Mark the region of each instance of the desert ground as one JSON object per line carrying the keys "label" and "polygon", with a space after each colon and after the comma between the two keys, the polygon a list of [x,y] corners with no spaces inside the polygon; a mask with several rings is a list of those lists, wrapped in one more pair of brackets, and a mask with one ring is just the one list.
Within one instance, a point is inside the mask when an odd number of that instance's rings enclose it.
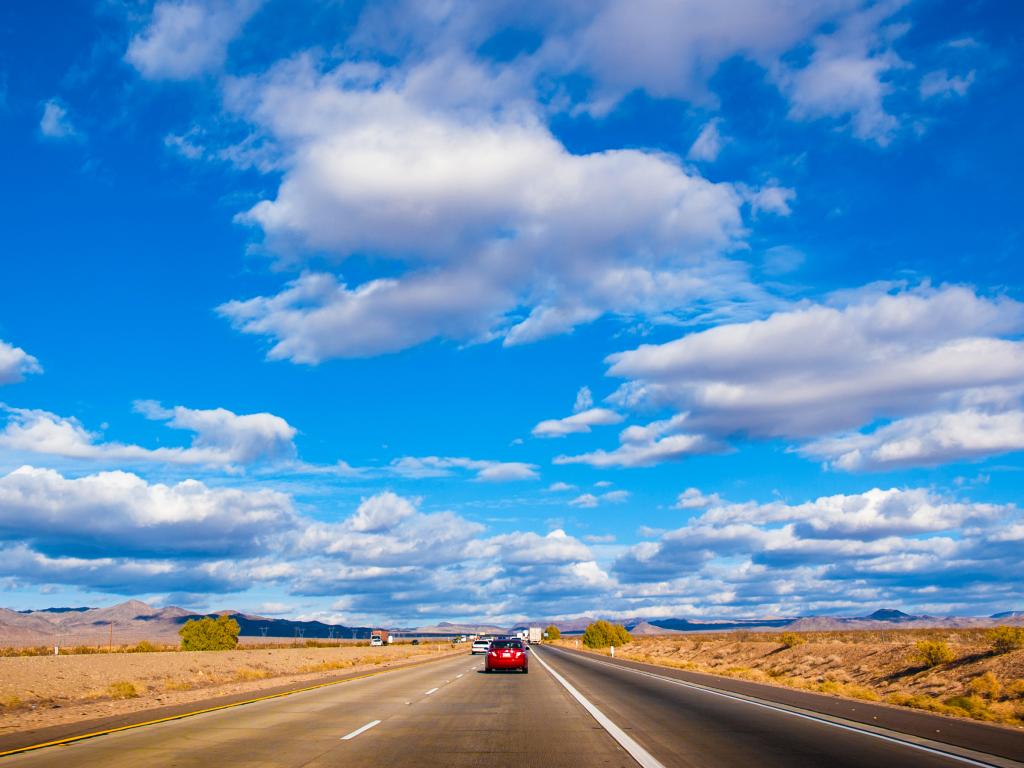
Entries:
{"label": "desert ground", "polygon": [[[910,706],[952,716],[969,717],[1015,727],[1024,727],[1024,649],[995,654],[984,630],[932,630],[846,631],[773,634],[738,633],[684,634],[635,637],[631,643],[616,650],[616,657],[695,671],[704,672],[902,706]],[[953,658],[929,668],[919,658],[918,643],[945,643]],[[558,644],[577,648],[576,639],[564,638]]]}
{"label": "desert ground", "polygon": [[296,687],[336,674],[362,671],[454,652],[448,644],[430,643],[419,645],[405,644],[373,648],[366,646],[302,647],[277,648],[255,647],[240,650],[191,652],[177,651],[149,652],[128,652],[127,648],[111,653],[68,654],[58,656],[14,655],[0,657],[0,733],[56,725],[168,705],[199,701],[223,695],[251,691],[256,695],[263,689],[294,683]]}

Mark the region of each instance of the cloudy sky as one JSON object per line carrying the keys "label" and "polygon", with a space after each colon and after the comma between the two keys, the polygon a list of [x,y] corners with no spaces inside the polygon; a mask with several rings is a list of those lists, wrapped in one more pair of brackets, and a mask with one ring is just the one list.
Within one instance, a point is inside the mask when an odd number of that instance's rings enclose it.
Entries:
{"label": "cloudy sky", "polygon": [[884,606],[916,611],[981,614],[1024,607],[1024,306],[1020,177],[1024,176],[1024,9],[1012,0],[822,0],[563,0],[541,3],[434,0],[82,0],[7,4],[0,11],[0,133],[6,148],[0,206],[0,604],[13,608],[105,604],[128,596],[197,608],[230,608],[358,623],[575,616],[713,617],[859,613]]}

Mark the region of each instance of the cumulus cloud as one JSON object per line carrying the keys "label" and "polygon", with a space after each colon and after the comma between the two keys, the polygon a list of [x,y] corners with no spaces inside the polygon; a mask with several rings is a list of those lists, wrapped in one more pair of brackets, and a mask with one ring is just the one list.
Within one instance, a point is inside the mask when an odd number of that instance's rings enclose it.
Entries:
{"label": "cumulus cloud", "polygon": [[116,553],[141,557],[249,555],[266,551],[270,539],[296,524],[290,498],[270,490],[248,491],[212,488],[191,479],[174,485],[152,484],[129,472],[104,472],[77,478],[66,478],[54,470],[24,466],[0,478],[0,538],[22,540],[45,554],[76,555]]}
{"label": "cumulus cloud", "polygon": [[884,145],[890,142],[898,126],[898,119],[886,110],[885,99],[894,89],[887,79],[894,71],[907,66],[892,48],[892,41],[907,30],[905,25],[883,23],[905,4],[905,0],[883,0],[844,17],[832,32],[815,35],[813,42],[813,51],[805,67],[792,68],[780,63],[775,68],[776,78],[781,88],[791,101],[790,115],[797,119],[814,119],[829,117],[848,120],[854,136]]}
{"label": "cumulus cloud", "polygon": [[679,509],[697,509],[719,504],[721,500],[718,494],[714,494],[706,495],[697,488],[691,487],[680,493],[674,506]]}
{"label": "cumulus cloud", "polygon": [[153,8],[152,16],[146,28],[131,39],[125,57],[144,77],[152,79],[184,80],[222,67],[229,43],[234,39],[248,20],[263,5],[263,0],[160,0]]}
{"label": "cumulus cloud", "polygon": [[0,436],[0,447],[12,450],[59,456],[75,459],[138,462],[164,462],[172,464],[221,466],[243,466],[256,463],[285,461],[294,458],[295,450],[292,440],[297,431],[284,420],[270,413],[239,415],[222,408],[202,410],[177,406],[168,410],[153,401],[138,401],[135,409],[150,419],[165,421],[168,426],[194,432],[190,448],[151,448],[103,440],[101,435],[87,430],[77,419],[64,417],[42,410],[6,408],[7,422]]}
{"label": "cumulus cloud", "polygon": [[992,559],[996,539],[1019,524],[1020,512],[1015,506],[972,503],[943,497],[924,489],[875,489],[859,494],[826,496],[807,503],[791,505],[781,502],[732,504],[718,500],[679,529],[662,533],[657,540],[634,545],[617,559],[612,570],[621,580],[652,584],[649,594],[665,596],[687,590],[702,594],[702,599],[741,610],[750,605],[790,614],[830,605],[837,582],[853,604],[901,598],[913,602],[922,601],[939,587],[951,604],[987,589],[1005,589],[1006,571]]}
{"label": "cumulus cloud", "polygon": [[618,424],[623,420],[623,416],[615,411],[603,408],[591,408],[560,419],[546,420],[539,423],[532,430],[533,435],[539,437],[559,437],[574,433],[586,433],[591,431],[591,427]]}
{"label": "cumulus cloud", "polygon": [[42,372],[42,368],[37,359],[20,348],[0,340],[0,385],[15,383],[22,381],[25,375]]}
{"label": "cumulus cloud", "polygon": [[897,420],[867,433],[856,433],[824,438],[803,446],[798,450],[803,455],[827,461],[831,467],[848,471],[874,471],[913,466],[931,466],[1024,450],[1024,410],[1017,409],[991,412],[974,409],[960,411],[931,413]]}
{"label": "cumulus cloud", "polygon": [[[236,81],[227,102],[280,146],[285,175],[275,197],[259,202],[239,218],[263,230],[266,247],[288,262],[309,251],[330,254],[341,260],[354,253],[372,253],[402,263],[400,274],[351,286],[325,272],[305,272],[278,294],[225,303],[220,310],[239,330],[271,338],[270,358],[306,363],[395,351],[438,337],[468,342],[500,337],[507,344],[527,343],[609,314],[653,316],[666,311],[760,296],[745,277],[743,268],[722,256],[742,238],[741,194],[729,184],[709,182],[664,154],[628,149],[572,156],[548,130],[534,104],[504,82],[503,75],[454,56],[406,70],[385,70],[349,63],[322,74],[308,57],[278,66],[265,76]],[[464,87],[456,95],[446,87],[453,78]]]}
{"label": "cumulus cloud", "polygon": [[[611,399],[623,407],[666,406],[678,409],[675,418],[659,423],[661,431],[721,440],[736,434],[757,438],[817,438],[866,425],[878,419],[896,419],[968,408],[973,404],[986,403],[991,414],[1019,408],[1018,386],[1024,373],[1024,344],[1014,337],[1024,328],[1024,304],[1005,297],[984,297],[962,286],[922,287],[892,292],[875,287],[835,297],[833,304],[806,304],[754,322],[722,325],[660,345],[647,345],[609,357],[611,374],[631,379]],[[988,422],[986,440],[964,438],[964,447],[992,442],[991,429],[1007,429],[1005,444],[1013,444],[1013,418],[995,417]],[[810,452],[831,454],[823,446],[838,448],[851,443],[820,443]],[[939,455],[935,447],[918,451],[922,463],[931,463],[928,454]],[[907,424],[880,431],[876,439],[887,439]]]}
{"label": "cumulus cloud", "polygon": [[691,434],[680,431],[687,418],[685,414],[668,419],[652,422],[646,425],[633,425],[620,432],[620,446],[610,452],[603,449],[577,455],[559,455],[553,460],[555,464],[567,464],[580,463],[600,468],[615,467],[637,467],[650,466],[664,462],[679,460],[694,455],[722,452],[726,448],[718,441],[701,434]]}
{"label": "cumulus cloud", "polygon": [[454,470],[467,470],[475,473],[475,480],[491,482],[500,482],[538,479],[537,465],[520,462],[504,462],[489,460],[478,460],[460,457],[446,457],[429,456],[425,457],[402,457],[391,462],[390,471],[403,477],[416,478],[443,477],[452,475]]}
{"label": "cumulus cloud", "polygon": [[156,402],[143,400],[135,403],[136,410],[150,419],[164,421],[169,427],[195,432],[191,450],[199,455],[206,452],[222,456],[225,463],[241,464],[292,459],[296,452],[293,440],[298,431],[281,417],[268,413],[238,415],[224,408],[208,409],[194,409],[178,406],[168,409]]}
{"label": "cumulus cloud", "polygon": [[40,132],[45,137],[57,140],[73,139],[80,136],[71,119],[67,109],[58,99],[50,99],[43,104],[43,109],[39,125]]}
{"label": "cumulus cloud", "polygon": [[593,508],[598,506],[603,503],[622,503],[629,499],[629,492],[624,490],[615,490],[596,495],[589,493],[585,493],[578,496],[569,501],[569,505],[585,508]]}

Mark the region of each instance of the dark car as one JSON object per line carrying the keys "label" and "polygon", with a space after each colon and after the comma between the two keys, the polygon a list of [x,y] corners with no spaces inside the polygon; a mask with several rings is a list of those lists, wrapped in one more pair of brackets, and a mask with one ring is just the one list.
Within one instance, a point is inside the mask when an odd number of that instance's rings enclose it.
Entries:
{"label": "dark car", "polygon": [[485,658],[485,672],[504,671],[520,671],[528,674],[528,660],[526,650],[521,640],[517,639],[498,639],[492,641]]}

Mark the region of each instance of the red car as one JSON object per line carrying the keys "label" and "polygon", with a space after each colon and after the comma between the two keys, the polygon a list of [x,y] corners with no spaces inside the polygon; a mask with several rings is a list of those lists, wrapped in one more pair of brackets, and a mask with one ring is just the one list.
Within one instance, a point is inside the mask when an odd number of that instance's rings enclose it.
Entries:
{"label": "red car", "polygon": [[518,670],[528,674],[528,662],[527,653],[522,641],[515,639],[498,639],[492,641],[485,658],[485,672],[491,672],[501,670]]}

